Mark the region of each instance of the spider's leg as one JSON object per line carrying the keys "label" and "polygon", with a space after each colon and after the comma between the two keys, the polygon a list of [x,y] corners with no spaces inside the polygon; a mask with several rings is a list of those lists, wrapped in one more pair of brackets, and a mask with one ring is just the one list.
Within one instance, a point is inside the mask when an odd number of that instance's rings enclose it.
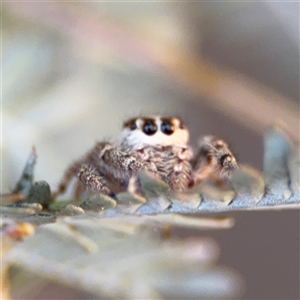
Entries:
{"label": "spider's leg", "polygon": [[197,184],[208,178],[212,180],[217,185],[222,185],[222,183],[230,178],[233,170],[238,168],[238,164],[235,158],[226,142],[219,138],[212,136],[204,136],[199,142],[199,148],[194,160],[192,163],[193,167],[193,177],[195,184]]}
{"label": "spider's leg", "polygon": [[81,161],[77,161],[77,162],[72,163],[67,169],[64,174],[63,177],[60,182],[58,188],[55,192],[52,193],[52,199],[56,199],[56,197],[64,193],[69,185],[74,176],[75,177],[76,177],[81,165]]}
{"label": "spider's leg", "polygon": [[101,142],[96,145],[85,158],[84,163],[92,165],[97,166],[101,174],[103,168],[103,173],[107,173],[107,172],[117,176],[117,173],[122,173],[127,175],[127,179],[136,174],[139,170],[144,169],[150,169],[149,171],[152,171],[147,164],[136,155],[134,155],[130,152],[121,146],[114,147],[109,143]]}
{"label": "spider's leg", "polygon": [[165,163],[165,167],[167,171],[167,173],[166,180],[172,190],[179,191],[183,191],[187,189],[191,181],[192,177],[192,170],[191,165],[189,161],[191,154],[189,149],[182,149],[178,154],[174,156]]}
{"label": "spider's leg", "polygon": [[156,176],[160,177],[157,169],[155,164],[150,162],[148,156],[147,151],[139,150],[129,153],[121,147],[117,147],[115,148],[109,148],[102,152],[101,159],[103,164],[105,164],[105,169],[110,168],[110,172],[116,177],[124,181],[128,191],[135,194],[141,194],[141,183],[139,178],[137,175],[138,171],[145,170]]}
{"label": "spider's leg", "polygon": [[82,165],[78,174],[79,180],[83,183],[85,187],[90,189],[96,192],[113,197],[115,197],[115,194],[108,188],[104,177],[100,175],[98,171],[92,166],[87,164],[83,164],[85,165]]}
{"label": "spider's leg", "polygon": [[123,149],[119,147],[115,148],[111,147],[107,147],[101,154],[100,156],[103,162],[104,163],[109,166],[115,168],[116,170],[120,170],[130,174],[131,175],[135,174],[137,172],[142,169],[146,169],[147,168],[145,164],[140,160],[131,154],[126,153]]}
{"label": "spider's leg", "polygon": [[74,199],[79,199],[81,198],[85,188],[84,189],[83,183],[79,180],[77,180],[76,184],[75,182],[74,193]]}
{"label": "spider's leg", "polygon": [[138,176],[132,176],[129,180],[127,188],[127,191],[133,194],[141,195],[142,193],[142,188],[140,178],[139,180]]}
{"label": "spider's leg", "polygon": [[203,181],[208,178],[210,178],[213,173],[213,169],[211,165],[208,163],[200,166],[195,170],[193,172],[193,182],[195,185],[199,184]]}
{"label": "spider's leg", "polygon": [[172,170],[169,173],[167,177],[167,182],[171,188],[172,190],[179,191],[183,191],[187,189],[191,180],[191,168],[188,162],[186,161],[177,161],[173,166]]}

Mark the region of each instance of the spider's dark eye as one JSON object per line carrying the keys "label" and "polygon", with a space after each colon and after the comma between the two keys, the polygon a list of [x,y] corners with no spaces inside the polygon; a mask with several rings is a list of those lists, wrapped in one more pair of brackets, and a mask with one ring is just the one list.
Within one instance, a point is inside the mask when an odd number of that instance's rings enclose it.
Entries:
{"label": "spider's dark eye", "polygon": [[143,128],[143,132],[147,135],[151,135],[155,134],[157,130],[157,126],[154,121],[155,120],[145,120]]}
{"label": "spider's dark eye", "polygon": [[137,127],[138,126],[134,123],[131,123],[129,126],[130,130],[135,130]]}
{"label": "spider's dark eye", "polygon": [[131,130],[135,130],[137,127],[136,123],[137,119],[135,118],[133,119],[131,119],[127,121],[124,123],[123,124],[123,128],[129,128]]}
{"label": "spider's dark eye", "polygon": [[168,120],[164,120],[163,122],[162,120],[161,129],[161,130],[164,134],[169,135],[173,134],[174,130],[174,127],[172,123]]}

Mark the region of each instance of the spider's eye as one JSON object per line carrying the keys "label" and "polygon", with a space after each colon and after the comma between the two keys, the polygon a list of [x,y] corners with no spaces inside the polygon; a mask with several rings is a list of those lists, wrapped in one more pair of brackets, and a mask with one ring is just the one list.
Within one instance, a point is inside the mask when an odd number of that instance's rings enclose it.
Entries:
{"label": "spider's eye", "polygon": [[172,123],[171,125],[171,122],[167,120],[164,120],[161,125],[161,130],[164,134],[169,135],[173,134],[174,130],[174,127]]}
{"label": "spider's eye", "polygon": [[135,118],[133,119],[131,119],[127,121],[124,123],[123,124],[123,128],[129,128],[131,130],[135,130],[137,127],[136,123],[137,119]]}
{"label": "spider's eye", "polygon": [[151,135],[155,134],[157,130],[157,126],[153,120],[146,120],[143,127],[143,132],[147,135]]}
{"label": "spider's eye", "polygon": [[131,123],[129,126],[130,130],[135,130],[137,127],[138,126],[134,123]]}

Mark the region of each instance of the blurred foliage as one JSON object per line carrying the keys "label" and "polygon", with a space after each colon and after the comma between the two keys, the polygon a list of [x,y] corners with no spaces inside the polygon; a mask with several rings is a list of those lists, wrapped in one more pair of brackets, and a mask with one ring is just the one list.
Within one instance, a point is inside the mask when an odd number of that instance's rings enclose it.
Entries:
{"label": "blurred foliage", "polygon": [[[128,192],[118,194],[116,200],[107,196],[93,195],[86,200],[54,203],[45,203],[45,199],[50,199],[46,181],[33,183],[33,170],[36,154],[32,152],[25,167],[24,171],[14,191],[25,196],[23,200],[7,195],[2,200],[14,202],[1,207],[3,252],[2,280],[9,282],[13,299],[26,298],[36,300],[50,282],[58,286],[66,285],[77,289],[76,296],[119,299],[124,298],[133,299],[147,298],[156,299],[167,298],[198,299],[219,298],[240,298],[244,289],[244,284],[240,275],[227,267],[215,265],[220,251],[214,240],[207,238],[176,240],[170,238],[170,229],[180,227],[200,230],[211,229],[229,229],[235,224],[232,218],[199,218],[200,212],[219,212],[237,209],[274,209],[299,208],[300,201],[299,194],[293,192],[295,178],[288,176],[296,172],[290,170],[289,157],[293,157],[297,146],[282,127],[277,126],[265,135],[265,150],[264,177],[256,170],[248,166],[243,166],[233,174],[231,182],[233,190],[224,190],[204,183],[185,193],[177,193],[170,191],[166,184],[145,173],[139,173],[143,195],[133,195]],[[29,222],[40,225],[33,236],[20,243],[13,242],[33,234],[34,228],[31,224],[19,222]],[[39,289],[35,289],[34,284],[37,274],[43,274],[38,280]],[[32,195],[36,195],[37,203],[31,203]],[[61,299],[58,292],[51,295],[57,299]],[[6,285],[3,293],[8,295],[9,291]],[[197,213],[197,216],[190,216],[191,213]]]}

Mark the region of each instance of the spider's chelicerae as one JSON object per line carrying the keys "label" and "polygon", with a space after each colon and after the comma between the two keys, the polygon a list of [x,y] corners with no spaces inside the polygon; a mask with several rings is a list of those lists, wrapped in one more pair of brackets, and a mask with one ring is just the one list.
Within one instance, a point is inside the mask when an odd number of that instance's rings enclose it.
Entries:
{"label": "spider's chelicerae", "polygon": [[238,167],[236,160],[226,143],[222,140],[213,136],[204,136],[199,142],[195,156],[189,143],[189,132],[180,118],[173,117],[167,118],[159,117],[135,118],[126,121],[123,125],[123,131],[118,141],[114,143],[104,142],[99,142],[84,156],[70,165],[60,183],[59,188],[54,194],[54,198],[65,191],[73,177],[77,176],[78,180],[75,186],[75,197],[79,198],[84,189],[88,189],[94,192],[112,196],[119,192],[127,189],[129,182],[135,182],[138,190],[138,183],[137,172],[144,169],[168,184],[172,190],[183,191],[204,180],[210,178],[218,184],[229,178],[232,170]]}

